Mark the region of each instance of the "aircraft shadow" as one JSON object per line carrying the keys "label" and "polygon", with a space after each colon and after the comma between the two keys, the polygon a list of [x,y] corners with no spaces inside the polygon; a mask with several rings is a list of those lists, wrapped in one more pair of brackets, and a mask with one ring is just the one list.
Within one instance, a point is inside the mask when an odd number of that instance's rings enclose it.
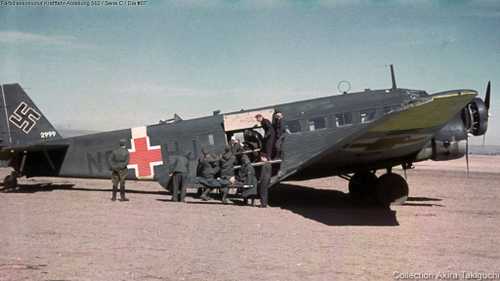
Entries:
{"label": "aircraft shadow", "polygon": [[[49,192],[57,190],[74,191],[104,192],[109,193],[113,192],[111,188],[104,189],[100,188],[84,188],[74,187],[74,184],[65,184],[43,183],[38,183],[36,184],[19,184],[15,190],[10,190],[0,189],[0,192],[9,193],[30,193],[45,192]],[[165,191],[145,191],[139,190],[127,189],[126,191],[127,193],[138,194],[166,195],[170,194]]]}
{"label": "aircraft shadow", "polygon": [[[419,203],[422,202],[429,201],[434,202],[438,202],[443,200],[438,198],[422,197],[408,197],[408,198],[404,204],[401,205],[405,206],[409,206],[426,207],[444,207],[444,205],[443,204],[431,203]],[[418,202],[416,203],[413,202]]]}
{"label": "aircraft shadow", "polygon": [[422,197],[410,197],[405,201],[409,202],[416,201],[442,201],[442,199],[438,198]]}
{"label": "aircraft shadow", "polygon": [[308,187],[292,184],[281,184],[270,189],[269,202],[270,206],[288,210],[309,219],[331,226],[399,226],[396,216],[396,211],[386,208],[375,206],[358,205],[352,202],[346,193],[336,190],[320,190]]}

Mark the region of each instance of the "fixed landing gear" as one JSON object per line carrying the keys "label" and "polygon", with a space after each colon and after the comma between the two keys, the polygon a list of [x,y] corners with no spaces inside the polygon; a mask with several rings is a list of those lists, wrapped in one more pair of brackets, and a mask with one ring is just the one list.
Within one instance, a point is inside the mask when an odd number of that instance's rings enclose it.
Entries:
{"label": "fixed landing gear", "polygon": [[16,189],[18,185],[17,178],[18,177],[16,172],[14,170],[13,172],[5,177],[3,181],[4,190],[7,191],[14,190]]}
{"label": "fixed landing gear", "polygon": [[374,173],[368,171],[359,172],[354,174],[350,179],[349,184],[349,194],[352,199],[357,201],[368,200],[375,198],[376,193],[375,192],[375,186],[377,182],[378,178]]}
{"label": "fixed landing gear", "polygon": [[368,171],[356,172],[349,180],[349,195],[353,200],[358,201],[375,202],[383,206],[388,206],[392,204],[397,205],[403,204],[407,200],[409,192],[408,184],[404,178],[388,169],[388,172],[378,178],[374,173]]}
{"label": "fixed landing gear", "polygon": [[388,206],[392,204],[397,205],[401,205],[407,200],[409,192],[409,188],[406,180],[401,176],[397,174],[393,173],[386,173],[379,178],[375,187],[376,191],[377,197],[378,202],[384,206]]}

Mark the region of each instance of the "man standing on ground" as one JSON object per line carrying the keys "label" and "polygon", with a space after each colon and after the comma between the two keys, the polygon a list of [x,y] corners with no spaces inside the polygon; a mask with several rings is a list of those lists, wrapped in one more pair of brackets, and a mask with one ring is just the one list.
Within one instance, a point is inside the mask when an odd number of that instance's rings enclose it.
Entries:
{"label": "man standing on ground", "polygon": [[219,168],[217,164],[216,164],[219,160],[210,153],[207,148],[203,147],[201,152],[202,153],[198,161],[197,176],[198,182],[202,184],[205,188],[200,197],[201,199],[205,201],[209,200],[209,194],[213,188],[217,188],[220,187],[220,183],[215,179],[216,174],[219,172]]}
{"label": "man standing on ground", "polygon": [[172,201],[176,202],[180,201],[181,202],[185,202],[186,188],[186,177],[189,172],[189,159],[191,156],[191,152],[189,152],[184,155],[179,155],[174,157],[172,165],[170,172],[170,175],[172,183]]}
{"label": "man standing on ground", "polygon": [[220,189],[222,193],[222,201],[225,205],[227,202],[227,198],[229,191],[229,186],[235,182],[234,164],[236,159],[232,151],[232,146],[226,146],[224,153],[221,157],[220,174],[220,179],[221,187]]}
{"label": "man standing on ground", "polygon": [[120,141],[120,147],[113,150],[111,154],[108,159],[111,167],[112,175],[112,181],[113,187],[112,192],[112,196],[111,200],[114,201],[116,200],[116,195],[118,187],[118,184],[120,184],[120,201],[130,201],[125,196],[125,183],[128,172],[127,166],[129,162],[129,153],[126,147],[126,140],[122,139]]}

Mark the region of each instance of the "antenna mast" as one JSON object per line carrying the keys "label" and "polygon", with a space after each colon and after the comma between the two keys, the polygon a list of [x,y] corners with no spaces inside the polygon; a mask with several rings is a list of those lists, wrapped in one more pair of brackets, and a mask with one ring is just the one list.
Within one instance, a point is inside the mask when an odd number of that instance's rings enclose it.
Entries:
{"label": "antenna mast", "polygon": [[393,90],[397,89],[396,81],[395,76],[393,64],[390,64],[390,68],[392,83],[392,88]]}

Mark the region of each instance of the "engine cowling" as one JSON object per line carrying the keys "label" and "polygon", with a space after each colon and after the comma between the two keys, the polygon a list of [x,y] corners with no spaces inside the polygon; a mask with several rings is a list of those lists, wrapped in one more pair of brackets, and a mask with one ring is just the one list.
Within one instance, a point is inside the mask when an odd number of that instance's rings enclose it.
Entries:
{"label": "engine cowling", "polygon": [[466,131],[470,133],[475,136],[479,136],[485,134],[487,130],[488,124],[488,109],[482,99],[476,97],[463,109],[462,114],[462,118]]}
{"label": "engine cowling", "polygon": [[456,159],[463,157],[466,153],[467,131],[465,124],[462,118],[462,113],[459,113],[442,128],[438,131],[434,137],[426,146],[426,147],[419,152],[415,160],[419,161],[429,159],[436,161],[442,161]]}
{"label": "engine cowling", "polygon": [[466,140],[448,140],[442,141],[438,140],[434,140],[432,144],[432,160],[439,161],[449,160],[456,159],[460,158],[464,156],[466,152]]}

